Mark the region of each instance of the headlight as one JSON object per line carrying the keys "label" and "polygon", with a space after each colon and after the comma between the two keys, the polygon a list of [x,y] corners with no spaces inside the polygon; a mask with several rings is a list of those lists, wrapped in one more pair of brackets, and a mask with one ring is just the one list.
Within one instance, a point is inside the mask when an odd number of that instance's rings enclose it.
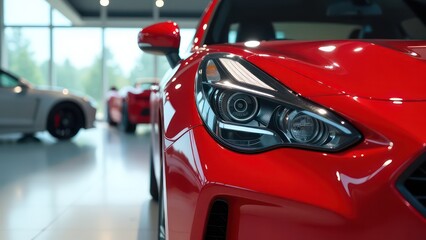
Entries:
{"label": "headlight", "polygon": [[295,94],[280,83],[253,65],[237,56],[220,54],[211,54],[204,59],[200,65],[196,81],[196,97],[197,105],[200,115],[211,134],[222,144],[237,151],[256,152],[278,147],[293,147],[313,149],[325,151],[339,151],[352,145],[359,141],[362,137],[358,131],[346,121],[332,112],[309,101]]}

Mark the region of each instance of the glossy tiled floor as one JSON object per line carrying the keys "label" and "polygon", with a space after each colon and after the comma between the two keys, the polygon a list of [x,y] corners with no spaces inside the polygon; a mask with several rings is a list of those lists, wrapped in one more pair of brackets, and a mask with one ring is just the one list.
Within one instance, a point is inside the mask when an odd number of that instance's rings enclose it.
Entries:
{"label": "glossy tiled floor", "polygon": [[0,240],[24,240],[28,239],[45,240],[151,240],[155,239],[157,220],[157,204],[151,200],[149,193],[149,130],[147,126],[139,126],[136,135],[127,135],[100,122],[95,129],[83,130],[70,142],[57,142],[46,133],[36,134],[40,141],[17,142],[18,135],[0,136]]}

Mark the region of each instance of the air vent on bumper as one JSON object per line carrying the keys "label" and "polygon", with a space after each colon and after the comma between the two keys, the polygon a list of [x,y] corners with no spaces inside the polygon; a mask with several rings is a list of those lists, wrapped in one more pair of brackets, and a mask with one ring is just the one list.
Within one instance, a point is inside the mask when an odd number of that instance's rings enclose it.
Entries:
{"label": "air vent on bumper", "polygon": [[417,161],[410,167],[407,170],[401,177],[398,182],[397,186],[402,195],[410,202],[412,206],[416,208],[426,218],[426,153],[421,156],[419,160]]}
{"label": "air vent on bumper", "polygon": [[213,204],[211,208],[208,220],[208,222],[206,227],[205,240],[225,240],[226,238],[227,233],[228,213],[228,204],[224,201],[220,200],[216,200]]}

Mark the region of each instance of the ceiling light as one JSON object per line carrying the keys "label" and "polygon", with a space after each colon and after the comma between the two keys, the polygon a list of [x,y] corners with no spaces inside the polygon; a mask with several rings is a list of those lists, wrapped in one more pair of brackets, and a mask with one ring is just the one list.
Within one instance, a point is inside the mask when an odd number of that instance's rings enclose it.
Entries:
{"label": "ceiling light", "polygon": [[164,1],[162,0],[156,0],[156,2],[155,3],[158,8],[160,8],[164,6]]}
{"label": "ceiling light", "polygon": [[100,0],[100,5],[101,5],[105,7],[109,5],[109,0]]}

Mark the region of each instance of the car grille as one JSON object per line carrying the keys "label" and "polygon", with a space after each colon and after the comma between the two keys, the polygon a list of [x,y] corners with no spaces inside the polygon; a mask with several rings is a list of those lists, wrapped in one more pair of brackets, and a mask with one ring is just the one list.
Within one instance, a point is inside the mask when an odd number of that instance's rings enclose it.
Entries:
{"label": "car grille", "polygon": [[418,161],[417,161],[410,167],[407,170],[401,177],[398,183],[398,188],[401,193],[411,204],[415,208],[426,217],[426,154],[423,154]]}
{"label": "car grille", "polygon": [[206,229],[205,240],[225,240],[226,238],[227,233],[228,211],[228,205],[225,201],[220,200],[216,201],[215,201],[211,208]]}

